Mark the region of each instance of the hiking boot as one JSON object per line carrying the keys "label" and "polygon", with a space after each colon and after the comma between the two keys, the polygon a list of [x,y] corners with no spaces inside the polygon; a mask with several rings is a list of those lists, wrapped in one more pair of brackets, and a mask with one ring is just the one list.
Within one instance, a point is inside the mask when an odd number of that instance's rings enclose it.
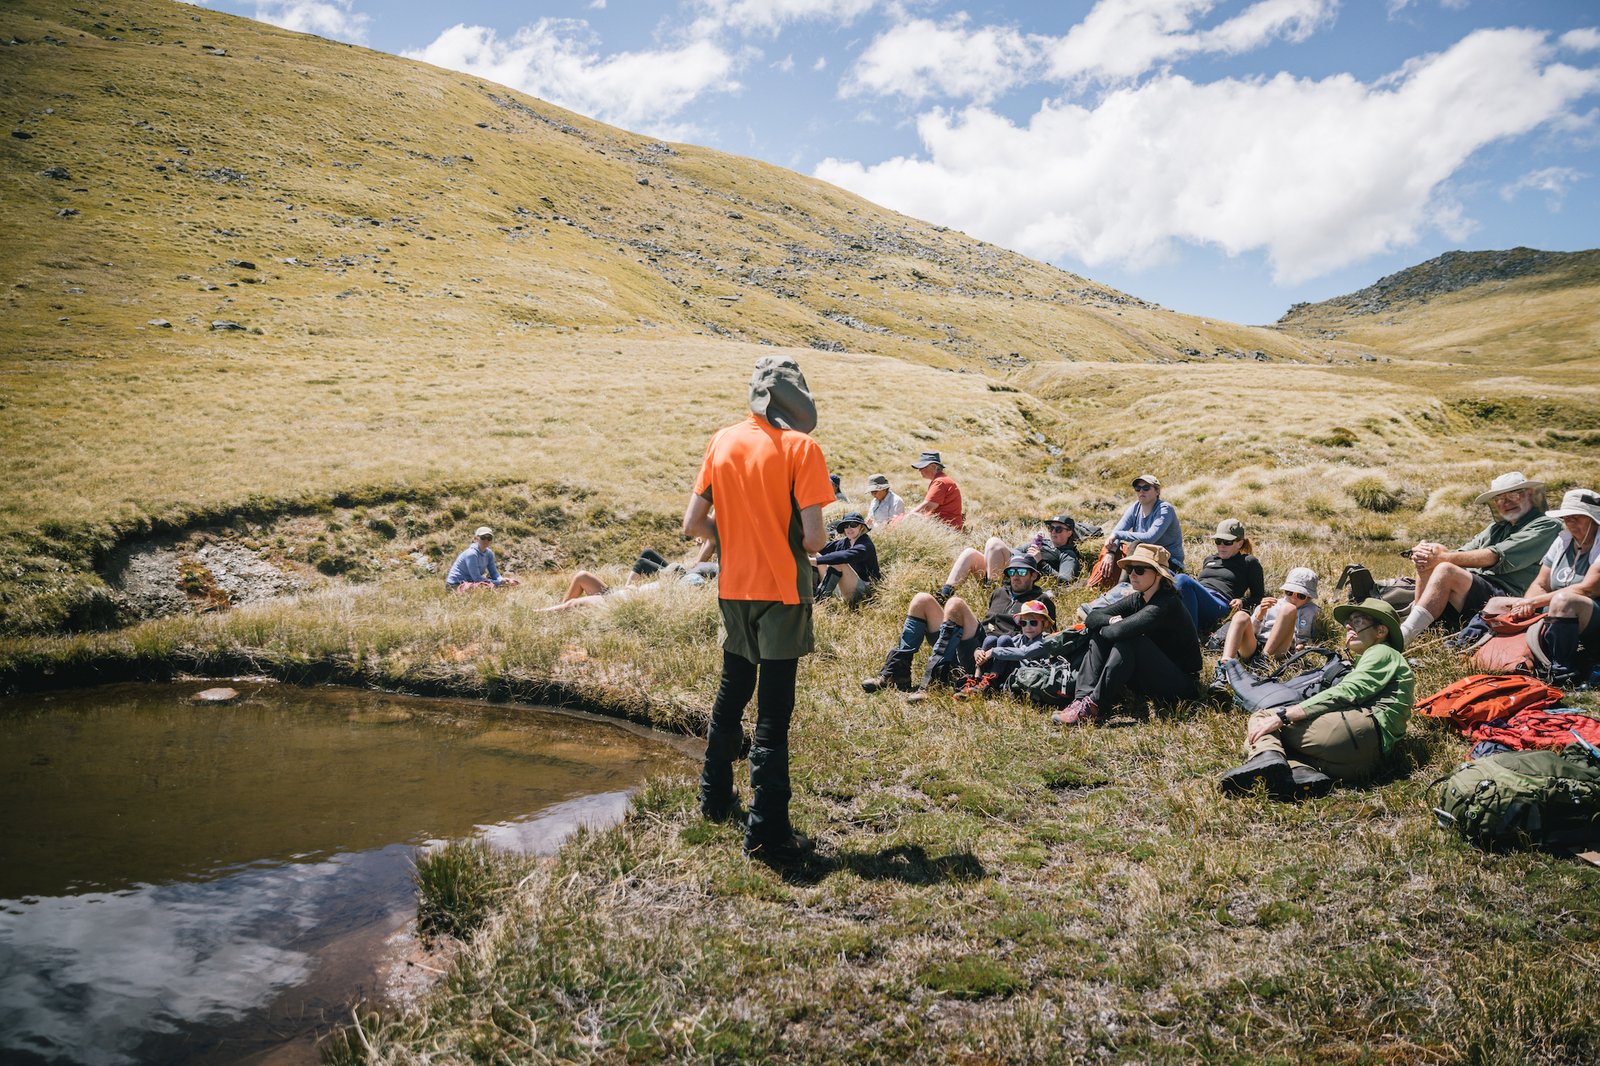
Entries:
{"label": "hiking boot", "polygon": [[930,695],[926,687],[919,687],[907,693],[906,702],[911,703],[918,703],[926,701]]}
{"label": "hiking boot", "polygon": [[953,596],[955,590],[953,585],[945,582],[935,594],[936,601],[942,606]]}
{"label": "hiking boot", "polygon": [[1265,783],[1269,795],[1275,798],[1287,798],[1291,794],[1293,786],[1293,774],[1285,756],[1280,752],[1268,750],[1260,753],[1243,764],[1223,774],[1219,780],[1220,789],[1227,794],[1241,795],[1249,792],[1258,781]]}
{"label": "hiking boot", "polygon": [[1292,770],[1292,794],[1295,799],[1316,798],[1326,795],[1333,788],[1333,779],[1328,775],[1308,766],[1294,766]]}
{"label": "hiking boot", "polygon": [[811,855],[815,850],[815,844],[808,836],[792,831],[787,836],[771,841],[753,841],[747,837],[744,843],[744,852],[748,857],[771,863],[783,864],[797,862]]}
{"label": "hiking boot", "polygon": [[1052,722],[1064,726],[1072,726],[1082,724],[1093,724],[1098,718],[1100,709],[1093,699],[1086,697],[1076,698],[1066,707],[1052,715]]}
{"label": "hiking boot", "polygon": [[999,673],[989,672],[977,677],[968,677],[956,693],[954,698],[958,700],[969,700],[984,697],[990,694],[999,679]]}
{"label": "hiking boot", "polygon": [[819,599],[833,596],[842,575],[838,570],[830,569],[816,586],[814,590],[814,597]]}
{"label": "hiking boot", "polygon": [[872,694],[892,687],[901,691],[911,691],[911,657],[897,645],[886,657],[879,675],[861,679],[861,686],[865,692]]}

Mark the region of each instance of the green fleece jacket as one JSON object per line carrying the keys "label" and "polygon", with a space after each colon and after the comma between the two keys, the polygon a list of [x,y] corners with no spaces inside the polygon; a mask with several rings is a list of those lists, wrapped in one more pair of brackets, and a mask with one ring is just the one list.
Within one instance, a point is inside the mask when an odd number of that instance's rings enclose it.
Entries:
{"label": "green fleece jacket", "polygon": [[1563,530],[1562,523],[1538,510],[1531,510],[1514,523],[1497,520],[1461,547],[1462,552],[1490,548],[1497,554],[1499,560],[1489,567],[1473,568],[1504,594],[1522,596],[1538,574],[1544,553]]}
{"label": "green fleece jacket", "polygon": [[1322,713],[1358,708],[1371,708],[1381,735],[1382,750],[1387,753],[1405,732],[1415,701],[1415,678],[1403,654],[1388,644],[1379,644],[1364,651],[1351,670],[1335,685],[1302,701],[1300,707],[1310,719]]}

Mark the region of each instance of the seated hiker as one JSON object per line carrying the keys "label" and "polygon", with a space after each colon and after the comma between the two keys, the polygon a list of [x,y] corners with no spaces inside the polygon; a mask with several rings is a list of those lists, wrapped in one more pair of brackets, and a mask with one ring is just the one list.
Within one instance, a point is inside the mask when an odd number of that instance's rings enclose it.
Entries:
{"label": "seated hiker", "polygon": [[1196,578],[1182,573],[1175,574],[1175,586],[1202,636],[1211,633],[1223,620],[1240,611],[1251,612],[1264,596],[1264,572],[1243,525],[1238,519],[1224,519],[1213,534],[1215,550],[1205,561]]}
{"label": "seated hiker", "polygon": [[927,491],[923,501],[905,514],[923,516],[939,520],[959,531],[965,526],[961,493],[955,482],[947,475],[939,451],[924,451],[912,465],[928,482]]}
{"label": "seated hiker", "polygon": [[812,559],[816,577],[815,595],[820,598],[837,592],[848,604],[855,605],[870,596],[874,585],[882,579],[876,549],[867,530],[864,517],[857,511],[844,513],[835,523],[835,532],[840,535],[826,543]]}
{"label": "seated hiker", "polygon": [[1232,616],[1224,638],[1221,660],[1251,660],[1260,655],[1278,659],[1304,647],[1310,642],[1316,617],[1320,610],[1316,602],[1319,578],[1315,571],[1306,567],[1295,567],[1290,570],[1280,589],[1283,597],[1264,597],[1252,612],[1239,611]]}
{"label": "seated hiker", "polygon": [[835,502],[848,503],[848,496],[843,492],[841,484],[842,480],[839,474],[834,473],[829,475],[829,479],[835,495]]}
{"label": "seated hiker", "polygon": [[517,578],[500,574],[492,551],[493,531],[489,526],[481,526],[475,532],[473,542],[457,556],[446,578],[447,588],[453,591],[513,587],[521,584]]}
{"label": "seated hiker", "polygon": [[1014,548],[998,537],[990,537],[982,551],[968,546],[960,551],[944,584],[936,595],[941,602],[947,600],[962,581],[974,574],[986,582],[998,579],[1011,556],[1019,553],[1031,556],[1042,573],[1069,582],[1075,580],[1081,568],[1081,559],[1077,550],[1077,526],[1069,516],[1060,514],[1044,520],[1046,532],[1037,534],[1024,546]]}
{"label": "seated hiker", "polygon": [[1228,793],[1248,792],[1260,780],[1274,798],[1288,799],[1325,794],[1335,780],[1360,780],[1373,776],[1406,729],[1414,704],[1414,676],[1404,657],[1400,623],[1391,605],[1372,597],[1359,604],[1341,604],[1333,607],[1334,618],[1345,626],[1345,647],[1355,665],[1338,683],[1299,702],[1251,715],[1246,728],[1246,762],[1222,775],[1219,785]]}
{"label": "seated hiker", "polygon": [[1571,688],[1579,679],[1578,656],[1580,646],[1589,649],[1591,658],[1600,657],[1600,552],[1595,551],[1596,536],[1600,529],[1600,493],[1582,488],[1566,492],[1559,508],[1545,513],[1561,521],[1565,528],[1542,558],[1539,574],[1525,596],[1509,605],[1513,617],[1527,617],[1543,608],[1548,612],[1540,640],[1550,659],[1551,684]]}
{"label": "seated hiker", "polygon": [[1159,545],[1140,543],[1118,562],[1128,579],[1128,595],[1089,613],[1084,625],[1091,638],[1077,677],[1073,702],[1051,717],[1057,724],[1070,726],[1093,723],[1127,691],[1163,699],[1194,698],[1202,659],[1197,632],[1174,587],[1167,551]]}
{"label": "seated hiker", "polygon": [[1132,483],[1136,496],[1107,538],[1120,545],[1124,551],[1137,544],[1153,544],[1161,546],[1168,552],[1171,569],[1175,572],[1184,570],[1184,553],[1180,521],[1172,505],[1160,498],[1160,480],[1149,473],[1137,476]]}
{"label": "seated hiker", "polygon": [[541,609],[548,612],[578,609],[598,605],[607,597],[621,598],[643,591],[653,591],[663,586],[656,576],[663,572],[678,573],[680,584],[701,585],[716,579],[719,571],[716,541],[697,539],[695,549],[684,563],[669,563],[662,555],[650,548],[644,549],[634,563],[622,586],[610,586],[598,575],[588,570],[577,570],[560,602]]}
{"label": "seated hiker", "polygon": [[1496,518],[1482,531],[1454,552],[1435,542],[1420,542],[1409,551],[1417,574],[1416,597],[1402,626],[1405,642],[1410,643],[1437,620],[1452,631],[1480,612],[1489,599],[1498,595],[1522,596],[1538,572],[1541,559],[1562,528],[1558,521],[1544,514],[1543,483],[1527,479],[1515,471],[1494,478],[1488,491],[1477,497],[1476,503],[1491,505]]}
{"label": "seated hiker", "polygon": [[900,496],[894,493],[886,476],[882,474],[874,474],[867,481],[865,488],[872,501],[868,506],[865,516],[869,530],[886,528],[896,518],[905,513],[904,503]]}
{"label": "seated hiker", "polygon": [[987,640],[974,654],[975,681],[957,693],[957,698],[967,698],[993,690],[1013,672],[1018,664],[1043,654],[1044,645],[1042,638],[1055,632],[1055,619],[1043,600],[1030,600],[1021,607],[1013,617],[1019,630],[1016,634],[1004,635]]}
{"label": "seated hiker", "polygon": [[1054,617],[1055,604],[1052,594],[1037,588],[1038,566],[1028,555],[1015,555],[1004,570],[1006,580],[995,587],[990,596],[985,616],[980,618],[960,595],[941,605],[931,593],[917,592],[910,602],[898,644],[889,651],[879,675],[861,680],[863,689],[870,693],[891,687],[910,691],[913,658],[926,638],[934,643],[921,684],[913,696],[920,699],[932,682],[948,680],[959,665],[971,669],[974,654],[987,640],[1020,632],[1014,616],[1029,601],[1041,601]]}

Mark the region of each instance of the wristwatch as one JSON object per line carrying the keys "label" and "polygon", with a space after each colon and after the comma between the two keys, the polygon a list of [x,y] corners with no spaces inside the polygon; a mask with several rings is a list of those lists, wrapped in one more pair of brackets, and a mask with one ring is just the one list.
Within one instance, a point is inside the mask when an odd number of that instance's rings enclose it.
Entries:
{"label": "wristwatch", "polygon": [[1287,726],[1290,722],[1288,715],[1288,707],[1281,707],[1276,709],[1275,714],[1283,725]]}

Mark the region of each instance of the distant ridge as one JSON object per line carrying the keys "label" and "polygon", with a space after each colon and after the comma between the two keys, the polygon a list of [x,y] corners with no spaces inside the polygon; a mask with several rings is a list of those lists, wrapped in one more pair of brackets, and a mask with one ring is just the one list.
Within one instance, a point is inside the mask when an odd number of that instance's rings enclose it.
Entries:
{"label": "distant ridge", "polygon": [[1600,271],[1600,249],[1575,252],[1551,252],[1518,246],[1508,250],[1452,251],[1392,274],[1359,291],[1316,303],[1294,304],[1278,322],[1288,326],[1312,311],[1358,315],[1380,314],[1474,286],[1543,274],[1555,275],[1576,271]]}

